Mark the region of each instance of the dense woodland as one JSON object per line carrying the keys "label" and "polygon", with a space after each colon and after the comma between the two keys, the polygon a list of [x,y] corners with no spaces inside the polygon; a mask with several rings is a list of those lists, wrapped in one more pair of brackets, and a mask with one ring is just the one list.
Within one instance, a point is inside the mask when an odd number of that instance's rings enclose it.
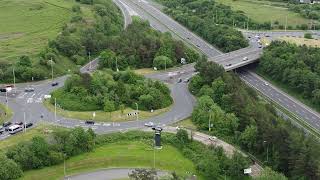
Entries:
{"label": "dense woodland", "polygon": [[[107,112],[110,112],[121,109],[125,107],[129,107],[136,108],[135,103],[139,103],[139,109],[143,110],[160,109],[169,106],[172,102],[169,88],[164,84],[158,81],[153,81],[136,74],[130,70],[115,72],[111,70],[106,70],[102,71],[97,71],[91,75],[89,74],[77,74],[73,75],[67,79],[63,88],[57,90],[52,93],[53,97],[57,98],[57,102],[63,109],[77,111],[84,111],[103,110]],[[51,98],[53,103],[53,98]]]}
{"label": "dense woodland", "polygon": [[297,93],[302,95],[305,99],[309,99],[312,104],[320,110],[320,48],[316,48],[304,46],[296,46],[298,45],[278,41],[273,43],[265,49],[260,61],[258,68],[259,72],[275,81],[285,85],[289,89]]}
{"label": "dense woodland", "polygon": [[278,116],[276,111],[271,105],[260,98],[255,91],[243,83],[235,74],[224,72],[223,68],[213,63],[202,60],[197,63],[196,68],[200,73],[193,77],[189,85],[190,90],[198,97],[198,105],[195,109],[192,115],[192,121],[202,130],[208,131],[209,127],[209,119],[211,119],[212,126],[210,134],[215,135],[240,146],[248,152],[253,154],[266,164],[274,169],[283,173],[291,179],[310,179],[314,180],[319,179],[319,161],[320,145],[312,136],[308,136],[303,132]]}
{"label": "dense woodland", "polygon": [[130,25],[125,30],[120,33],[120,35],[113,38],[108,42],[107,50],[103,51],[100,55],[100,68],[109,68],[123,70],[128,68],[126,67],[137,68],[155,67],[158,69],[162,69],[174,66],[181,65],[181,58],[186,59],[185,63],[190,63],[199,59],[199,54],[192,49],[186,46],[183,42],[174,40],[170,33],[162,33],[151,28],[148,22],[135,17]]}
{"label": "dense woodland", "polygon": [[[164,12],[168,14],[174,18],[174,19],[190,29],[195,32],[206,40],[214,45],[220,49],[224,52],[228,52],[236,50],[248,46],[248,43],[241,33],[232,27],[233,23],[237,25],[237,27],[244,27],[244,25],[247,21],[247,17],[241,13],[236,12],[232,11],[230,7],[225,5],[219,4],[214,1],[206,0],[157,0],[166,6]],[[253,22],[249,22],[249,26],[253,27]],[[270,26],[270,23],[267,25]],[[264,28],[268,28],[267,26]]]}

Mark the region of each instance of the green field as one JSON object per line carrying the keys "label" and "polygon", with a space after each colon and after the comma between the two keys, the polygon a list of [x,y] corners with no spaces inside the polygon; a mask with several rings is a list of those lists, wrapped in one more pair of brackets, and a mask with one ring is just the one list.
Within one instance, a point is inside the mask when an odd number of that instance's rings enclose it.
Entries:
{"label": "green field", "polygon": [[[55,38],[62,28],[63,24],[68,22],[72,14],[71,7],[76,4],[74,0],[2,0],[0,4],[0,62],[17,60],[18,57],[22,55],[28,55],[33,57],[41,51],[47,44],[49,40]],[[81,5],[82,10],[85,15],[89,17],[91,12],[88,6]]]}
{"label": "green field", "polygon": [[[66,169],[67,175],[78,174],[76,173],[87,172],[103,168],[126,167],[140,167],[153,168],[153,162],[154,152],[151,146],[142,142],[119,142],[106,145],[96,148],[93,152],[87,153],[70,158],[66,162]],[[183,176],[188,172],[196,173],[194,164],[183,156],[177,149],[169,145],[164,145],[162,150],[156,150],[156,169],[171,171],[175,171]],[[54,166],[38,170],[26,171],[22,179],[27,180],[39,180],[44,178],[48,180],[62,179],[63,175],[63,164]]]}
{"label": "green field", "polygon": [[292,12],[285,8],[283,3],[266,1],[250,0],[217,0],[217,2],[227,5],[232,7],[233,10],[237,10],[242,11],[248,16],[254,20],[261,23],[268,22],[273,22],[278,21],[280,25],[285,25],[286,17],[287,15],[288,25],[289,26],[295,27],[296,25],[307,24],[309,23],[309,20],[303,17],[297,13]]}

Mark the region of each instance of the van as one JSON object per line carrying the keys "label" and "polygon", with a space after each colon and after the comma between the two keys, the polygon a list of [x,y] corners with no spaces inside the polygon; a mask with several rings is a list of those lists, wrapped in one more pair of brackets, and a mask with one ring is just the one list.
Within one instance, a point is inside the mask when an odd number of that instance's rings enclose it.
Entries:
{"label": "van", "polygon": [[24,130],[20,127],[22,126],[17,125],[13,125],[9,127],[8,130],[9,134],[16,134],[16,133],[21,131]]}

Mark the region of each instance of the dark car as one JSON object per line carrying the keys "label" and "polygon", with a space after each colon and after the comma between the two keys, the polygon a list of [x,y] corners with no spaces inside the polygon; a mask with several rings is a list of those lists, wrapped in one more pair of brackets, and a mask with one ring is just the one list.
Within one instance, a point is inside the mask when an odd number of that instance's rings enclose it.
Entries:
{"label": "dark car", "polygon": [[51,86],[56,86],[60,83],[56,82],[53,82],[52,81]]}
{"label": "dark car", "polygon": [[27,123],[25,126],[25,128],[29,128],[29,127],[33,126],[33,123]]}
{"label": "dark car", "polygon": [[16,125],[18,125],[22,126],[23,124],[23,122],[15,122]]}
{"label": "dark car", "polygon": [[90,120],[86,121],[85,120],[85,124],[95,124],[95,122],[93,121],[88,121]]}
{"label": "dark car", "polygon": [[4,122],[3,125],[3,127],[7,127],[11,125],[13,123],[9,122]]}
{"label": "dark car", "polygon": [[182,81],[181,77],[180,79],[179,77],[178,83],[181,83]]}
{"label": "dark car", "polygon": [[0,134],[4,133],[5,131],[5,129],[3,128],[0,129]]}
{"label": "dark car", "polygon": [[34,92],[34,88],[30,87],[27,88],[26,87],[24,91],[27,92]]}

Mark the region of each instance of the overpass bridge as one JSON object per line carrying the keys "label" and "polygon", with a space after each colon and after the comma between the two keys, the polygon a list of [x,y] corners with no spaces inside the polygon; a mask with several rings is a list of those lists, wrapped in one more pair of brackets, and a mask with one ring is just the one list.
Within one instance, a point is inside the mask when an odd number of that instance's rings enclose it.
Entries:
{"label": "overpass bridge", "polygon": [[217,56],[216,57],[212,57],[207,60],[212,61],[213,61],[219,64],[224,67],[225,70],[228,71],[256,62],[261,56],[262,54],[262,49],[253,47],[249,48],[245,48],[238,51],[235,51]]}

